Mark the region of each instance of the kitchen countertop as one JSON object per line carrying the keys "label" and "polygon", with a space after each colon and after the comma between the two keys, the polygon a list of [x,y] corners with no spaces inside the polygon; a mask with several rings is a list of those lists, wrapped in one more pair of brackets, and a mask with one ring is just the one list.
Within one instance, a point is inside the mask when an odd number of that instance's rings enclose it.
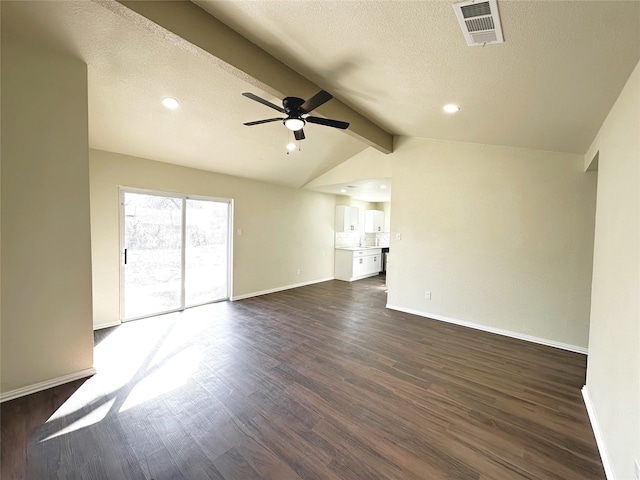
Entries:
{"label": "kitchen countertop", "polygon": [[364,246],[362,247],[335,247],[336,250],[348,250],[352,251],[365,250],[376,249],[389,248],[380,246],[377,247],[373,246]]}

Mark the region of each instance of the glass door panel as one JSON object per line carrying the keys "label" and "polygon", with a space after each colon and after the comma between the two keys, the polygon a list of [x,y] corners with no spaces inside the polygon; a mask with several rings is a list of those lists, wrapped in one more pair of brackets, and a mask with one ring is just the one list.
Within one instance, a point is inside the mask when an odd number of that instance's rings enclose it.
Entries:
{"label": "glass door panel", "polygon": [[123,234],[125,263],[123,270],[124,283],[123,319],[127,320],[153,315],[183,308],[182,297],[182,214],[183,202],[181,198],[125,192],[123,196],[124,230]]}
{"label": "glass door panel", "polygon": [[185,300],[186,306],[192,306],[228,298],[228,247],[229,203],[207,200],[201,200],[186,198],[185,273]]}

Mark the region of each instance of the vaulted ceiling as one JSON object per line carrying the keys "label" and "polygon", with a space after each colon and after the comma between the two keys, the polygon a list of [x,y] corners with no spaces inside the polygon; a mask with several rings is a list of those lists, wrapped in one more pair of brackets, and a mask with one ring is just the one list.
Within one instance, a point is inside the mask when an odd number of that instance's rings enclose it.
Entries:
{"label": "vaulted ceiling", "polygon": [[[390,152],[394,134],[584,154],[640,56],[640,1],[499,1],[499,9],[505,40],[504,44],[468,47],[456,20],[451,1],[287,0],[163,2],[137,1],[2,1],[2,39],[13,38],[75,55],[88,65],[90,147],[299,188],[367,148]],[[322,88],[336,97],[313,113],[352,122],[348,132],[308,123],[298,149],[287,154],[291,133],[279,122],[247,127],[242,122],[278,116],[277,112],[242,96],[248,90],[278,105],[284,96],[308,98]],[[168,95],[181,101],[179,110],[167,111],[159,102]],[[441,111],[445,103],[459,104],[461,110],[453,116]]]}

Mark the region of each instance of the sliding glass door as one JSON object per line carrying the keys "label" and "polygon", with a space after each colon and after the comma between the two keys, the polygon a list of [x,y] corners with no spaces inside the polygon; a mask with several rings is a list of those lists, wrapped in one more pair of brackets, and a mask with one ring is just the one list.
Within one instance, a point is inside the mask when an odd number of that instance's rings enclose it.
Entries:
{"label": "sliding glass door", "polygon": [[229,294],[230,219],[231,201],[125,190],[121,191],[121,320],[131,320],[179,310],[192,306],[227,299]]}

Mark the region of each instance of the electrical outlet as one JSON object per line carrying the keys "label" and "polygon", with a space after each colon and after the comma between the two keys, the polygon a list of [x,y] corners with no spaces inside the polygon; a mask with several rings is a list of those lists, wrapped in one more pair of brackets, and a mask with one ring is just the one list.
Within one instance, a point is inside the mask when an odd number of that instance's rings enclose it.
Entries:
{"label": "electrical outlet", "polygon": [[431,292],[426,290],[425,291],[425,299],[427,300],[431,300]]}
{"label": "electrical outlet", "polygon": [[242,230],[243,229],[239,228],[237,230],[237,235],[240,236],[242,235]]}
{"label": "electrical outlet", "polygon": [[402,234],[400,233],[396,233],[395,238],[395,239],[399,241],[400,240],[402,239]]}
{"label": "electrical outlet", "polygon": [[296,274],[299,275],[301,274],[301,270],[299,269],[297,269]]}

